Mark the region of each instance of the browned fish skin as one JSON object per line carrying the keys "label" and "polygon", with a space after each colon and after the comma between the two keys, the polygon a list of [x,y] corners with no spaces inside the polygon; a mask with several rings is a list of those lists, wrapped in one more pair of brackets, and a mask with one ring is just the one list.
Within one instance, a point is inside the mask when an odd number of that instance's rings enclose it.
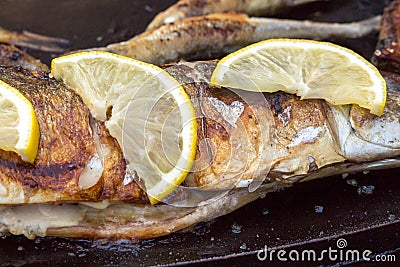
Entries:
{"label": "browned fish skin", "polygon": [[111,44],[104,48],[94,48],[88,50],[101,50],[115,53],[158,65],[177,61],[181,59],[190,60],[217,58],[250,44],[260,41],[273,38],[300,38],[322,40],[337,38],[357,38],[379,30],[380,17],[376,17],[359,22],[338,24],[339,23],[321,23],[306,21],[299,21],[279,19],[251,18],[243,14],[227,14],[223,13],[182,19],[153,30],[147,31],[125,42]]}
{"label": "browned fish skin", "polygon": [[[300,100],[297,96],[281,93],[268,94],[246,93],[242,92],[238,96],[235,92],[225,89],[212,87],[208,85],[209,78],[217,62],[198,62],[196,63],[183,63],[169,66],[166,70],[184,85],[192,100],[196,109],[199,123],[198,142],[208,139],[212,145],[207,150],[212,152],[212,160],[210,165],[206,167],[204,162],[198,162],[203,166],[192,174],[196,186],[224,189],[232,188],[238,181],[252,179],[256,175],[265,175],[269,174],[269,178],[284,179],[291,176],[305,175],[313,169],[340,162],[345,160],[331,136],[329,125],[324,110],[329,108],[323,100]],[[319,131],[316,136],[298,143],[294,142],[298,133],[305,129]],[[233,126],[230,112],[235,113],[240,106],[242,110]],[[263,165],[268,162],[262,155],[270,158],[271,169]],[[201,154],[199,145],[197,155]],[[190,183],[191,176],[186,180]],[[221,111],[220,107],[227,111]],[[313,158],[311,163],[309,157]]]}
{"label": "browned fish skin", "polygon": [[25,69],[40,71],[49,71],[48,67],[39,60],[34,58],[25,52],[17,48],[12,46],[4,45],[0,44],[0,65],[9,66],[19,66]]}
{"label": "browned fish skin", "polygon": [[30,71],[19,68],[7,67],[0,67],[0,79],[18,89],[33,105],[39,124],[41,134],[38,152],[34,164],[25,163],[13,152],[0,151],[0,182],[6,193],[0,196],[1,202],[6,204],[17,203],[36,203],[64,201],[99,201],[107,199],[118,199],[143,202],[145,197],[137,184],[133,182],[127,186],[122,186],[125,173],[125,163],[120,148],[114,139],[110,137],[104,125],[99,124],[98,138],[103,148],[109,151],[104,158],[104,169],[102,177],[96,185],[85,190],[80,188],[79,183],[80,175],[90,160],[97,152],[92,130],[89,122],[90,114],[88,109],[78,95],[64,85],[50,78],[47,73],[36,71]]}
{"label": "browned fish skin", "polygon": [[148,30],[156,28],[164,24],[173,22],[177,20],[189,17],[199,16],[230,11],[242,12],[252,16],[271,15],[275,13],[279,10],[285,8],[310,2],[320,1],[318,0],[180,0],[166,10],[158,14],[151,22],[146,29]]}
{"label": "browned fish skin", "polygon": [[377,49],[373,56],[372,61],[380,70],[392,72],[400,73],[400,43],[400,0],[394,0],[389,6],[385,8],[383,13],[381,29],[377,45]]}
{"label": "browned fish skin", "polygon": [[[31,101],[38,119],[41,135],[38,155],[33,166],[23,162],[13,153],[1,151],[1,162],[3,179],[6,177],[22,183],[23,188],[28,186],[32,189],[50,189],[56,191],[64,191],[70,182],[76,180],[90,156],[94,154],[95,148],[90,132],[88,124],[83,122],[88,121],[89,113],[78,96],[61,85],[49,79],[45,73],[27,71],[20,69],[1,67],[0,72],[0,79],[16,88]],[[71,191],[71,195],[77,192]]]}

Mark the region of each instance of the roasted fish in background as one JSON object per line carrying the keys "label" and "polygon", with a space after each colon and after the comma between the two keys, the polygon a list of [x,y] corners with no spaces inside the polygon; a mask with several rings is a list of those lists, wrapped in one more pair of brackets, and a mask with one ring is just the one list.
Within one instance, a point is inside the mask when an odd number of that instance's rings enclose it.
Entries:
{"label": "roasted fish in background", "polygon": [[246,14],[228,13],[220,13],[205,16],[193,17],[182,19],[145,32],[127,41],[108,45],[104,48],[94,48],[88,50],[101,50],[115,53],[158,65],[177,61],[182,59],[191,60],[218,58],[245,46],[262,40],[274,38],[299,38],[319,40],[357,38],[379,31],[380,23],[380,16],[358,22],[348,23],[325,23],[279,19],[259,18],[249,18]]}
{"label": "roasted fish in background", "polygon": [[70,41],[63,38],[51,37],[30,32],[26,31],[21,32],[10,31],[0,27],[0,43],[8,44],[26,48],[48,52],[63,53],[67,52],[70,45]]}
{"label": "roasted fish in background", "polygon": [[[119,238],[149,238],[168,234],[190,226],[228,213],[272,191],[292,185],[297,182],[343,173],[396,167],[400,166],[399,75],[383,72],[388,84],[388,102],[382,117],[371,116],[367,111],[356,106],[335,107],[321,100],[300,100],[295,96],[282,93],[265,94],[251,93],[245,94],[225,89],[212,88],[209,84],[209,78],[216,64],[215,60],[195,62],[182,62],[164,66],[167,71],[184,85],[186,92],[190,95],[199,119],[197,156],[198,160],[205,151],[211,151],[211,162],[203,167],[201,160],[195,162],[200,165],[187,179],[186,186],[201,187],[204,192],[224,192],[217,198],[191,205],[189,196],[177,189],[170,197],[171,205],[164,204],[152,205],[148,204],[145,194],[135,180],[126,179],[125,162],[117,142],[110,136],[102,123],[93,119],[80,97],[44,72],[12,67],[0,67],[0,78],[15,87],[33,103],[41,131],[41,137],[37,159],[33,164],[27,164],[10,152],[1,151],[0,156],[0,228],[2,233],[23,234],[30,238],[49,235],[74,237]],[[257,175],[265,182],[250,193],[248,187]],[[30,59],[26,54],[22,54],[19,60]],[[377,131],[382,128],[388,131]]]}
{"label": "roasted fish in background", "polygon": [[216,13],[220,13],[230,11],[241,12],[253,16],[271,15],[276,13],[277,11],[299,5],[312,2],[321,1],[319,0],[180,0],[166,10],[158,14],[150,23],[147,28],[147,30],[154,29],[164,24],[171,23],[177,20],[189,17],[201,16]]}
{"label": "roasted fish in background", "polygon": [[[270,14],[278,9],[321,0],[291,0],[269,1],[252,0],[240,1],[229,1],[221,0],[215,1],[203,0],[187,1],[179,1],[179,2],[166,11],[166,15],[171,13],[177,8],[182,16],[174,17],[173,22],[166,25],[162,24],[134,37],[127,41],[111,44],[106,47],[94,48],[88,50],[103,50],[127,56],[158,65],[178,61],[182,59],[191,60],[218,58],[247,45],[255,42],[271,38],[307,38],[319,40],[346,39],[359,38],[379,30],[380,22],[380,17],[375,17],[362,21],[350,23],[330,23],[249,17],[245,14],[233,13],[214,13],[225,11],[234,11],[245,12],[251,15]],[[10,44],[23,48],[48,52],[65,53],[70,50],[71,43],[67,39],[46,36],[32,33],[25,31],[21,33],[7,30],[0,27],[0,43]],[[188,14],[188,9],[196,12]],[[155,18],[154,23],[158,20],[162,18]],[[199,7],[193,10],[193,6]]]}
{"label": "roasted fish in background", "polygon": [[387,7],[384,10],[382,18],[382,29],[379,36],[378,41],[377,48],[373,56],[372,61],[379,69],[389,71],[400,73],[400,48],[399,44],[400,32],[399,33],[400,26],[400,22],[399,18],[400,14],[400,1],[395,0]]}
{"label": "roasted fish in background", "polygon": [[5,45],[0,44],[0,65],[5,66],[19,66],[23,68],[24,69],[30,70],[45,71],[49,71],[49,70],[48,66],[44,64],[39,60],[34,58],[16,47]]}

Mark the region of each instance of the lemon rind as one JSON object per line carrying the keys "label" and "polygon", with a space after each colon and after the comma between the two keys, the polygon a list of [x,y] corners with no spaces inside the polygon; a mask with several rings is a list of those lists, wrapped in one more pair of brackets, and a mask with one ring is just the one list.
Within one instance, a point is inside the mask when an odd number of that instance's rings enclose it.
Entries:
{"label": "lemon rind", "polygon": [[[238,89],[246,90],[246,88],[240,88],[236,87],[231,84],[228,85],[223,83],[223,78],[227,70],[226,66],[230,66],[235,60],[241,57],[244,57],[249,54],[254,54],[255,51],[266,48],[287,46],[287,47],[310,48],[329,48],[328,50],[344,55],[353,63],[363,67],[373,82],[374,85],[379,85],[382,89],[380,94],[375,95],[372,105],[360,105],[363,107],[369,109],[371,113],[379,116],[382,115],[386,101],[386,82],[377,69],[369,62],[361,56],[349,49],[329,42],[325,42],[301,39],[293,39],[281,38],[279,39],[271,39],[258,42],[245,47],[234,52],[221,59],[218,63],[211,77],[210,84],[214,86],[235,88]],[[275,92],[276,90],[267,92]]]}

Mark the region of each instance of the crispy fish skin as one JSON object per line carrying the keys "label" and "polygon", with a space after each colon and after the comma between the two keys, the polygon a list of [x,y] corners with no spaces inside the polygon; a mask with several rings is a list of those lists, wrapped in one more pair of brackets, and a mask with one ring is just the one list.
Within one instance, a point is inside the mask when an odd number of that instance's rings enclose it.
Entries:
{"label": "crispy fish skin", "polygon": [[181,59],[190,60],[218,58],[245,46],[262,40],[274,38],[300,38],[322,40],[337,38],[357,38],[379,30],[380,22],[380,16],[358,22],[350,23],[324,23],[278,19],[256,18],[250,18],[246,15],[233,13],[223,13],[182,19],[143,33],[125,42],[111,44],[104,48],[94,48],[88,50],[101,50],[115,53],[158,65],[177,61]]}
{"label": "crispy fish skin", "polygon": [[[138,185],[134,182],[127,186],[122,186],[125,173],[125,162],[118,144],[108,133],[104,125],[96,122],[98,130],[94,133],[90,124],[90,112],[78,95],[64,85],[49,77],[47,73],[38,71],[29,71],[21,68],[7,67],[0,67],[0,79],[18,89],[33,105],[41,133],[37,157],[33,164],[25,163],[14,152],[0,151],[0,202],[4,204],[33,203],[39,203],[65,201],[96,201],[118,199],[127,199],[131,201],[144,202],[143,193]],[[94,186],[87,188],[82,188],[80,179],[85,170],[91,175],[91,169],[90,162],[96,155],[100,155],[103,162],[102,172]]]}
{"label": "crispy fish skin", "polygon": [[242,12],[252,16],[271,15],[284,8],[290,7],[306,3],[318,1],[320,0],[180,0],[166,10],[158,14],[150,23],[147,28],[147,30],[154,29],[164,24],[171,23],[177,20],[189,17],[201,16],[216,13],[220,13],[230,11]]}

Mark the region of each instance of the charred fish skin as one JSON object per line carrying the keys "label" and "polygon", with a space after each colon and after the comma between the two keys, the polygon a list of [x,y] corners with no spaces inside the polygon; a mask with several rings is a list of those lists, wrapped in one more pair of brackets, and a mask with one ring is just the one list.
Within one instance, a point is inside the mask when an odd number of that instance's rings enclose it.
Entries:
{"label": "charred fish skin", "polygon": [[381,70],[386,71],[400,73],[400,48],[399,43],[400,31],[399,33],[400,26],[400,22],[399,18],[400,14],[400,1],[394,0],[389,6],[385,8],[382,17],[382,23],[376,50],[372,58],[372,62]]}
{"label": "charred fish skin", "polygon": [[[0,79],[18,89],[33,105],[39,124],[41,134],[38,152],[34,165],[24,163],[13,152],[0,151],[1,155],[1,184],[10,192],[17,194],[13,197],[7,194],[3,196],[9,201],[24,203],[26,199],[23,193],[29,189],[33,191],[40,189],[58,192],[63,190],[82,170],[89,158],[96,150],[87,124],[80,124],[73,119],[87,121],[89,114],[76,95],[49,79],[46,73],[35,72],[9,67],[0,67]],[[71,113],[69,123],[65,123],[62,114],[66,112]],[[79,136],[82,141],[74,140],[73,135]],[[71,196],[77,192],[70,192]],[[51,197],[51,201],[56,200]]]}
{"label": "charred fish skin", "polygon": [[217,13],[227,12],[229,11],[242,12],[252,16],[270,15],[275,14],[278,10],[302,4],[319,1],[321,0],[244,0],[180,0],[166,10],[160,13],[151,21],[146,30],[149,30],[157,28],[164,24],[172,23],[177,20],[189,17],[202,16]]}
{"label": "charred fish skin", "polygon": [[143,33],[125,42],[111,44],[104,48],[94,48],[88,50],[101,50],[115,53],[158,65],[177,61],[182,59],[189,60],[207,59],[220,57],[252,43],[273,38],[306,38],[320,40],[325,40],[337,38],[357,38],[379,30],[380,22],[380,16],[358,22],[341,24],[335,23],[324,23],[278,19],[256,18],[250,18],[246,15],[233,13],[223,13],[221,14],[213,14],[205,16],[186,18]]}

